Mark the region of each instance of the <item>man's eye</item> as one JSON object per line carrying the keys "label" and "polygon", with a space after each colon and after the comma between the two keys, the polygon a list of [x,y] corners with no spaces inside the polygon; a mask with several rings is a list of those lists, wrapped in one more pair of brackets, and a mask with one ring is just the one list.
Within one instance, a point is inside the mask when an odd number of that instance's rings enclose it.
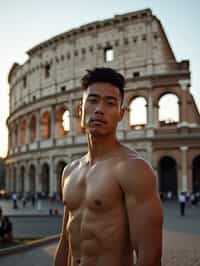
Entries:
{"label": "man's eye", "polygon": [[92,103],[97,103],[97,99],[93,98],[89,98],[88,101]]}
{"label": "man's eye", "polygon": [[107,104],[112,106],[116,105],[116,103],[112,101],[106,102],[109,103]]}

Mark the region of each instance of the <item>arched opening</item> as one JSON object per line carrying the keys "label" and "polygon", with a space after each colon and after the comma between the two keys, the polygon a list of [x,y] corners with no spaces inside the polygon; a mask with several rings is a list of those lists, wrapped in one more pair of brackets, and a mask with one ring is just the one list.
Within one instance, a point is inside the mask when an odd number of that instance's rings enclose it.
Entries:
{"label": "arched opening", "polygon": [[177,195],[177,166],[176,161],[172,158],[168,156],[166,156],[162,158],[159,163],[159,172],[158,170],[159,176],[159,191],[162,193],[172,192],[172,195],[175,196]]}
{"label": "arched opening", "polygon": [[66,110],[63,114],[63,118],[62,116],[63,120],[63,127],[66,133],[67,132],[70,130],[70,114],[69,110]]}
{"label": "arched opening", "polygon": [[179,120],[179,103],[178,105],[179,100],[177,96],[176,95],[171,93],[167,93],[162,96],[159,101],[159,120],[160,126],[163,126],[176,125]]}
{"label": "arched opening", "polygon": [[24,193],[24,189],[25,181],[24,183],[25,173],[25,167],[23,166],[22,165],[20,169],[19,184],[19,191],[22,193]]}
{"label": "arched opening", "polygon": [[21,143],[22,145],[26,144],[26,121],[24,118],[21,123]]}
{"label": "arched opening", "polygon": [[67,164],[63,161],[59,161],[58,165],[57,166],[57,192],[60,197],[61,197],[61,181],[63,170],[66,165]]}
{"label": "arched opening", "polygon": [[49,179],[50,181],[49,174],[49,165],[46,163],[45,162],[42,166],[41,184],[42,193],[46,196],[50,195],[49,194],[49,190],[50,184]]}
{"label": "arched opening", "polygon": [[146,105],[147,107],[146,100],[144,97],[135,97],[131,102],[129,106],[130,113],[129,118],[129,123],[131,127],[134,127],[134,129],[140,129],[144,128],[147,122],[147,110]]}
{"label": "arched opening", "polygon": [[70,129],[69,113],[70,112],[63,107],[62,107],[56,111],[56,138],[60,138],[66,135],[67,133]]}
{"label": "arched opening", "polygon": [[194,193],[199,192],[200,192],[200,155],[199,155],[193,160],[192,165],[192,178],[193,183],[192,188],[193,186],[193,191]]}
{"label": "arched opening", "polygon": [[33,143],[35,141],[36,137],[36,119],[35,115],[32,115],[30,121],[30,128],[29,126],[30,130],[30,142]]}
{"label": "arched opening", "polygon": [[35,166],[32,164],[31,163],[29,170],[29,192],[31,192],[35,193],[36,189],[36,184],[35,180],[36,172]]}
{"label": "arched opening", "polygon": [[41,137],[43,140],[48,139],[50,138],[51,132],[51,120],[50,113],[47,111],[43,113],[41,119]]}

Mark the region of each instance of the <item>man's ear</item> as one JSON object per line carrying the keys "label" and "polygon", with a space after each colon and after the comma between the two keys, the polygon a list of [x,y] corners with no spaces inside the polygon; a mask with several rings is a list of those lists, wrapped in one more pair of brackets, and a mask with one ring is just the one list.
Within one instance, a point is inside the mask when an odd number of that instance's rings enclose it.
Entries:
{"label": "man's ear", "polygon": [[120,110],[120,121],[123,119],[126,109],[123,105]]}

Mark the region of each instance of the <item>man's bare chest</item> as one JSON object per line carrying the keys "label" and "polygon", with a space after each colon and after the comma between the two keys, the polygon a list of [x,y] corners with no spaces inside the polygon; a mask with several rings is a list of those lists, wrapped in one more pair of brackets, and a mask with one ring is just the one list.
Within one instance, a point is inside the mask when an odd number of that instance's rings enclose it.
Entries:
{"label": "man's bare chest", "polygon": [[103,209],[103,210],[112,208],[115,203],[121,199],[122,193],[119,185],[117,181],[117,177],[112,167],[107,164],[99,164],[92,167],[82,167],[74,169],[65,180],[63,190],[64,201],[67,206],[70,210],[75,210],[81,207]]}

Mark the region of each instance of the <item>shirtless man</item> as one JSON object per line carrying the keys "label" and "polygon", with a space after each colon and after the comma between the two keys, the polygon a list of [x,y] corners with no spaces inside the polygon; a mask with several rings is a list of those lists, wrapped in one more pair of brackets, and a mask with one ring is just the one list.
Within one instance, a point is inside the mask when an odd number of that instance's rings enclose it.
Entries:
{"label": "shirtless man", "polygon": [[61,235],[55,258],[55,266],[133,266],[133,250],[137,257],[137,266],[160,266],[162,250],[162,211],[158,194],[156,188],[156,178],[149,164],[136,153],[119,143],[116,137],[117,124],[122,120],[124,112],[122,105],[124,94],[123,88],[125,83],[123,76],[112,69],[104,68],[96,68],[85,75],[82,80],[83,96],[81,110],[81,122],[85,129],[88,140],[88,153],[80,159],[73,162],[64,169],[62,180],[62,188],[64,207],[64,215]]}

